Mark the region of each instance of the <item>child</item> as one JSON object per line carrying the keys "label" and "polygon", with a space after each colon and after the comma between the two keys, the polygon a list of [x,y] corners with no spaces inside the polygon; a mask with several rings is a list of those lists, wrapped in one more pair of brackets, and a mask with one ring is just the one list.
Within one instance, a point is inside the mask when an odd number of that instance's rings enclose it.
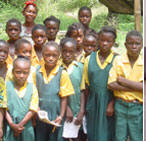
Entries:
{"label": "child", "polygon": [[35,25],[35,22],[34,22],[38,12],[37,6],[34,2],[34,0],[27,0],[27,2],[25,4],[23,11],[23,15],[25,18],[25,22],[22,27],[21,37],[26,39],[30,41],[32,44],[33,46],[32,35],[32,29]]}
{"label": "child", "polygon": [[96,52],[97,50],[97,41],[96,37],[92,34],[89,34],[85,35],[83,42],[83,46],[85,54],[83,59],[82,57],[83,63],[85,60],[85,58],[93,52]]}
{"label": "child", "polygon": [[19,21],[16,19],[12,19],[8,20],[8,21],[6,25],[6,33],[8,34],[9,38],[10,39],[6,42],[8,42],[10,46],[9,51],[9,53],[12,59],[14,59],[15,49],[15,43],[20,37],[21,28],[21,24],[20,21]]}
{"label": "child", "polygon": [[84,26],[85,30],[85,34],[87,34],[95,30],[92,30],[94,29],[89,28],[89,25],[92,17],[92,13],[90,8],[85,6],[83,8],[82,6],[79,10],[78,14],[78,18],[81,24]]}
{"label": "child", "polygon": [[13,80],[9,81],[6,84],[7,98],[7,106],[8,106],[6,114],[6,119],[7,121],[5,127],[4,140],[9,141],[17,141],[15,140],[24,141],[28,141],[26,140],[33,141],[34,139],[34,132],[32,124],[32,120],[31,120],[33,116],[38,109],[38,94],[37,90],[33,84],[32,83],[28,83],[27,80],[30,70],[30,68],[31,64],[29,59],[25,57],[21,56],[14,60],[13,65]]}
{"label": "child", "polygon": [[5,82],[3,78],[1,76],[0,78],[0,140],[2,140],[3,134],[3,122],[5,110],[7,107],[7,100],[6,91]]}
{"label": "child", "polygon": [[[15,44],[15,58],[14,56],[15,60],[18,56],[23,56],[28,58],[31,62],[31,66],[29,75],[27,80],[29,81],[27,82],[33,82],[32,75],[34,71],[35,73],[36,68],[35,70],[35,65],[33,64],[32,55],[32,46],[30,42],[28,40],[24,39],[19,39]],[[11,80],[13,76],[12,71],[13,65],[10,65],[6,76],[6,80]]]}
{"label": "child", "polygon": [[[69,96],[74,93],[74,91],[70,80],[68,75],[66,71],[61,68],[57,63],[60,54],[58,45],[54,41],[46,43],[43,47],[42,53],[45,63],[40,66],[37,67],[36,74],[34,74],[34,83],[36,84],[39,94],[39,104],[40,110],[44,110],[48,112],[48,118],[52,121],[53,119],[56,123],[61,124],[62,121],[66,110],[67,100],[67,96]],[[37,122],[36,129],[36,140],[43,141],[41,140],[46,141],[50,140],[53,141],[62,140],[62,127],[60,127],[56,128],[54,132],[52,132],[54,129],[53,125],[50,125],[45,123],[38,120]]]}
{"label": "child", "polygon": [[143,139],[143,104],[142,106],[143,100],[143,60],[141,59],[140,52],[142,48],[142,37],[140,33],[136,31],[131,31],[127,34],[125,44],[127,51],[127,53],[120,56],[115,59],[113,63],[113,67],[111,69],[109,74],[108,87],[114,91],[115,101],[115,125],[116,129],[115,134],[115,140],[118,141],[126,141],[128,136],[129,136],[130,140],[135,141],[142,141]]}
{"label": "child", "polygon": [[32,38],[34,42],[34,47],[32,51],[32,56],[33,64],[36,66],[40,65],[42,61],[42,47],[45,42],[46,42],[47,38],[47,30],[45,26],[43,25],[37,24],[39,25],[35,25],[32,30]]}
{"label": "child", "polygon": [[83,49],[82,45],[83,47],[84,32],[84,27],[79,23],[75,23],[70,26],[68,28],[66,35],[66,37],[69,37],[75,39],[77,44],[76,59],[77,61],[81,62],[82,59],[84,55]]}
{"label": "child", "polygon": [[[82,79],[83,65],[82,63],[78,62],[75,61],[76,45],[76,41],[74,39],[70,38],[64,38],[63,40],[62,38],[60,45],[61,45],[62,57],[63,62],[63,66],[67,71],[68,73],[74,88],[75,92],[75,94],[70,96],[69,97],[67,109],[66,116],[66,121],[72,122],[76,116],[75,125],[81,125],[84,113],[84,96],[82,92],[81,94],[81,90],[80,87]],[[77,140],[79,139],[74,139]]]}
{"label": "child", "polygon": [[51,16],[47,18],[44,20],[44,23],[46,27],[48,32],[48,37],[47,35],[48,41],[55,41],[56,40],[56,36],[59,30],[60,22],[60,20],[53,16]]}
{"label": "child", "polygon": [[88,87],[87,88],[89,87],[89,93],[86,106],[87,129],[87,132],[88,140],[97,141],[102,141],[102,140],[106,141],[113,140],[114,136],[114,126],[113,105],[113,101],[112,96],[113,98],[113,93],[109,90],[107,88],[107,82],[109,71],[112,66],[112,63],[115,57],[114,53],[111,50],[113,44],[114,44],[116,37],[116,30],[111,27],[106,27],[108,26],[104,27],[103,27],[99,33],[99,37],[98,41],[99,47],[100,49],[96,52],[92,52],[90,56],[87,57],[84,64],[84,75],[85,81]]}
{"label": "child", "polygon": [[5,81],[5,79],[7,72],[7,71],[9,67],[10,63],[9,64],[7,60],[9,51],[9,45],[6,41],[2,40],[0,40],[0,77],[2,77]]}

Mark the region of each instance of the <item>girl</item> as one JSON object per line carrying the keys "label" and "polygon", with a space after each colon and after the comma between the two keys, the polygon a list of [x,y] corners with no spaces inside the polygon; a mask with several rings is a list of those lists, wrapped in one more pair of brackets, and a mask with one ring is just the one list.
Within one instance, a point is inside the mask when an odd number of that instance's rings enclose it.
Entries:
{"label": "girl", "polygon": [[5,127],[4,140],[9,141],[17,141],[15,140],[22,141],[33,141],[34,139],[34,132],[32,124],[32,120],[31,120],[33,116],[38,109],[38,95],[37,90],[33,84],[28,82],[27,81],[28,76],[30,71],[30,68],[31,64],[29,59],[25,57],[21,56],[14,60],[13,65],[13,80],[11,80],[6,82],[7,100],[7,106],[8,106],[6,114],[6,119],[7,121]]}
{"label": "girl", "polygon": [[44,23],[47,29],[48,34],[47,39],[48,37],[48,41],[55,41],[56,40],[56,36],[59,30],[60,22],[60,20],[53,16],[51,16],[47,18],[44,20]]}
{"label": "girl", "polygon": [[42,55],[42,47],[45,42],[46,42],[47,38],[47,30],[45,26],[43,25],[37,24],[39,25],[35,25],[32,30],[32,38],[34,42],[34,48],[32,50],[32,61],[35,66],[39,65],[43,62]]}
{"label": "girl", "polygon": [[114,113],[113,104],[113,92],[108,89],[107,88],[107,83],[109,71],[112,66],[112,63],[115,57],[115,55],[111,50],[116,38],[116,30],[111,27],[106,27],[108,26],[104,27],[103,27],[99,33],[99,37],[98,41],[99,47],[100,49],[96,52],[92,52],[92,54],[86,58],[84,65],[84,75],[86,83],[89,88],[89,93],[86,107],[87,127],[87,132],[88,140],[95,140],[100,141],[104,140],[106,141],[113,140],[114,136],[114,129],[115,131],[114,124],[114,118],[113,111]]}
{"label": "girl", "polygon": [[6,25],[6,33],[8,34],[9,40],[6,42],[8,42],[10,46],[9,51],[9,53],[12,59],[14,59],[15,49],[15,43],[20,37],[21,28],[21,24],[20,21],[19,21],[16,19],[12,19],[8,20],[8,21]]}
{"label": "girl", "polygon": [[23,15],[25,18],[25,22],[22,26],[22,28],[21,37],[26,39],[28,40],[33,44],[32,38],[30,37],[32,37],[31,32],[32,34],[32,29],[35,25],[35,22],[34,22],[37,15],[38,10],[37,7],[37,6],[34,2],[34,0],[27,0],[27,2],[25,4],[23,11]]}
{"label": "girl", "polygon": [[[57,63],[59,56],[60,53],[58,45],[54,42],[48,42],[43,46],[42,53],[44,61],[44,64],[41,64],[41,66],[38,66],[35,74],[34,75],[34,83],[36,84],[39,94],[39,104],[40,110],[44,110],[48,112],[48,118],[52,121],[53,119],[56,123],[61,124],[62,121],[66,110],[67,100],[67,96],[69,96],[74,93],[74,91],[70,80],[68,75],[66,71],[61,68]],[[52,132],[53,128],[53,125],[50,125],[45,123],[38,120],[37,122],[36,129],[36,140],[43,141],[53,140],[57,141],[58,140],[62,140],[62,127],[60,128],[56,128],[54,132]]]}
{"label": "girl", "polygon": [[[74,39],[70,38],[64,38],[63,40],[62,38],[60,45],[61,43],[62,58],[63,62],[63,66],[67,71],[68,73],[74,88],[75,92],[75,94],[70,96],[69,97],[67,109],[66,116],[66,121],[71,123],[76,116],[75,125],[80,125],[82,124],[82,120],[84,115],[84,107],[85,101],[84,96],[81,92],[80,86],[81,84],[82,79],[83,65],[82,63],[78,62],[75,61],[76,45],[76,43]],[[77,140],[79,139],[74,139]]]}
{"label": "girl", "polygon": [[76,54],[75,57],[76,55],[76,60],[80,62],[81,62],[82,57],[83,59],[84,54],[82,46],[83,46],[84,32],[84,27],[79,23],[75,23],[70,26],[68,28],[66,35],[66,37],[70,37],[74,39],[75,39],[75,40],[77,44],[77,49]]}

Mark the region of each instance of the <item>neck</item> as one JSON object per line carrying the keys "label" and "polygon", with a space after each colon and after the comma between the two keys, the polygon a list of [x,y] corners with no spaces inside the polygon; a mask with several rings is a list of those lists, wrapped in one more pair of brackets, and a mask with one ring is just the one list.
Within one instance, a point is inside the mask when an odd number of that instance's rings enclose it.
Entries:
{"label": "neck", "polygon": [[48,41],[55,41],[56,39],[57,38],[49,39],[48,37]]}
{"label": "neck", "polygon": [[21,90],[19,89],[24,86],[24,85],[25,84],[21,85],[16,82],[14,82],[14,85],[17,90]]}
{"label": "neck", "polygon": [[24,26],[28,27],[32,27],[36,24],[33,22],[29,22],[25,21]]}
{"label": "neck", "polygon": [[128,55],[129,62],[130,62],[132,66],[136,61],[138,59],[139,55],[135,56],[132,56]]}
{"label": "neck", "polygon": [[45,64],[45,69],[48,77],[49,74],[56,65],[52,67],[50,67]]}
{"label": "neck", "polygon": [[13,44],[19,39],[14,40],[10,39],[9,38],[8,43]]}
{"label": "neck", "polygon": [[99,55],[100,55],[105,59],[108,57],[111,52],[111,51],[104,53],[99,51]]}
{"label": "neck", "polygon": [[41,52],[42,50],[41,46],[34,45],[35,52],[36,51],[37,51]]}
{"label": "neck", "polygon": [[83,49],[80,47],[78,48],[77,48],[76,52],[77,50],[77,54],[78,54],[82,53]]}
{"label": "neck", "polygon": [[1,69],[5,67],[6,67],[6,63],[0,63],[0,67]]}

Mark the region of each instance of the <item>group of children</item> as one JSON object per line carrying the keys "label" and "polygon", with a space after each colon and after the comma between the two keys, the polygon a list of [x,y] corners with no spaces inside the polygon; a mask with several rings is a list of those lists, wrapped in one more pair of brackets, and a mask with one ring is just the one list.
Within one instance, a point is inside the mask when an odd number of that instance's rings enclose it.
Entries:
{"label": "group of children", "polygon": [[[129,137],[130,140],[143,140],[143,62],[140,53],[142,46],[142,37],[140,33],[136,31],[130,31],[126,36],[125,43],[126,53],[119,55],[112,51],[117,36],[114,28],[105,25],[98,33],[89,27],[92,16],[91,8],[85,7],[80,8],[78,15],[79,23],[74,23],[68,27],[65,37],[59,43],[55,42],[57,34],[60,24],[60,20],[53,16],[48,17],[43,21],[44,25],[34,23],[38,10],[34,1],[27,1],[23,10],[23,14],[26,22],[22,25],[17,19],[10,19],[6,25],[6,32],[9,38],[9,41],[0,40],[0,123],[0,138],[7,141],[14,140],[46,141],[51,140],[92,140],[100,141],[125,140]],[[81,125],[77,138],[68,137],[63,139],[62,135],[64,127],[64,122],[71,122],[75,119],[74,125]],[[38,110],[45,110],[48,114],[48,118],[56,123],[61,124],[61,127],[55,127],[40,120],[37,114]],[[86,121],[87,135],[83,129],[83,117]]]}

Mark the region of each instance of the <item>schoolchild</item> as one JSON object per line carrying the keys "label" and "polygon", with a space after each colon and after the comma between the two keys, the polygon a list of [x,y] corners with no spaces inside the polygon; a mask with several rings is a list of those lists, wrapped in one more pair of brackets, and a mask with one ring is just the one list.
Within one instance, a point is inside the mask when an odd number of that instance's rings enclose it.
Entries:
{"label": "schoolchild", "polygon": [[[40,110],[44,110],[48,112],[48,117],[51,121],[55,121],[56,123],[61,124],[63,120],[63,118],[65,114],[67,103],[67,97],[75,93],[69,77],[66,71],[58,64],[57,64],[59,57],[60,52],[58,44],[52,41],[44,44],[42,51],[43,58],[45,63],[40,65],[42,66],[38,66],[35,74],[34,75],[34,83],[36,84],[39,94],[39,104]],[[36,130],[36,140],[41,140],[45,141],[50,140],[62,140],[62,128],[64,127],[58,127],[54,129],[54,126],[40,121],[40,120],[37,121]]]}
{"label": "schoolchild", "polygon": [[142,141],[143,139],[143,104],[142,106],[143,100],[143,61],[141,57],[140,52],[142,48],[142,36],[139,32],[135,31],[131,31],[127,33],[125,41],[126,53],[122,54],[121,56],[117,56],[113,63],[113,65],[109,73],[108,86],[108,88],[114,91],[115,101],[115,107],[114,105],[115,111],[115,140],[120,141],[126,141],[129,135],[129,137],[130,141]]}

